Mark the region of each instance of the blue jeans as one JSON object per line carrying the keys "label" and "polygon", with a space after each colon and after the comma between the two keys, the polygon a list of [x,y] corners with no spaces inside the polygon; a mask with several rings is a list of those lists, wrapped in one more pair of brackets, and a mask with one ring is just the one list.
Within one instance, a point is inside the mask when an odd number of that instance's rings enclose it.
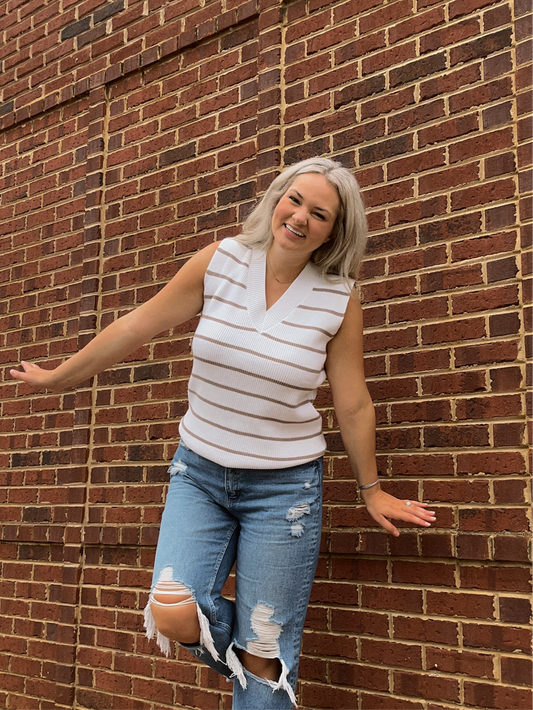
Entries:
{"label": "blue jeans", "polygon": [[[270,470],[225,468],[202,457],[180,444],[169,470],[170,482],[155,559],[152,588],[162,579],[181,583],[191,590],[196,603],[201,632],[200,641],[197,645],[182,644],[198,658],[234,682],[232,707],[236,710],[290,710],[296,703],[295,692],[301,642],[306,612],[318,558],[321,528],[322,482],[322,458],[294,467]],[[235,649],[241,649],[261,658],[279,659],[282,674],[277,682],[257,677],[244,668]],[[170,654],[170,642],[156,630],[150,608],[152,597],[144,611],[148,638],[156,636],[164,653]],[[236,559],[235,603],[220,594]]]}

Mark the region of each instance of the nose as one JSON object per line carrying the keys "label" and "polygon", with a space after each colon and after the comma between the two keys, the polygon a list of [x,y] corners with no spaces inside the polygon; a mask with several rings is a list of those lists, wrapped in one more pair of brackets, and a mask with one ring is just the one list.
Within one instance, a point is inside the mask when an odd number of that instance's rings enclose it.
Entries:
{"label": "nose", "polygon": [[293,214],[293,219],[296,223],[301,224],[305,224],[307,221],[308,216],[307,214],[307,210],[302,206],[300,206]]}

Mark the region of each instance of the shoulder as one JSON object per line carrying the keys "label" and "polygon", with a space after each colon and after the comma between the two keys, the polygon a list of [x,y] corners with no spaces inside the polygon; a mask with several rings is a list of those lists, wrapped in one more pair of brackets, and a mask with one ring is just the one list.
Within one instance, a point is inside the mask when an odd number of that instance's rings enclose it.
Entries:
{"label": "shoulder", "polygon": [[320,300],[325,308],[330,308],[343,318],[345,315],[350,302],[354,301],[354,292],[352,284],[340,279],[329,279],[323,276],[318,269],[314,268],[314,279],[313,290],[314,298]]}
{"label": "shoulder", "polygon": [[202,283],[206,272],[214,256],[218,249],[220,242],[213,242],[192,255],[189,259],[185,261],[175,276],[173,281],[181,281],[186,280],[190,282],[195,282]]}
{"label": "shoulder", "polygon": [[341,325],[331,342],[331,346],[344,348],[348,343],[353,344],[355,340],[362,346],[363,324],[363,313],[360,301],[353,291],[348,296],[346,307]]}
{"label": "shoulder", "polygon": [[350,326],[350,325],[355,326],[359,329],[362,329],[363,321],[363,310],[358,297],[353,290],[348,296],[347,306],[346,308],[345,317],[343,321],[343,325]]}
{"label": "shoulder", "polygon": [[221,257],[225,257],[237,263],[237,264],[248,265],[250,261],[253,250],[247,245],[240,242],[238,238],[225,238],[225,239],[215,243],[218,245],[217,252]]}

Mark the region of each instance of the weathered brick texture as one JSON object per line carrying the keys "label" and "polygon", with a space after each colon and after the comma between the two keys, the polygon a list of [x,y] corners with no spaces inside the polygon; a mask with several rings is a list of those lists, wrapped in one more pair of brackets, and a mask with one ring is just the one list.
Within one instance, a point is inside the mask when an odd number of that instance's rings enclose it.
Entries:
{"label": "weathered brick texture", "polygon": [[0,575],[0,707],[90,709],[230,708],[228,685],[179,648],[176,661],[163,658],[143,636],[142,618],[166,487],[166,469],[177,442],[179,421],[185,410],[193,321],[157,337],[112,370],[61,395],[36,393],[9,378],[9,369],[24,359],[55,365],[89,341],[97,331],[154,294],[198,248],[233,234],[280,167],[315,154],[334,156],[354,171],[362,187],[372,233],[359,287],[365,310],[367,375],[378,418],[378,461],[385,488],[398,496],[425,499],[437,510],[437,523],[429,532],[403,526],[399,541],[378,530],[358,500],[326,386],[318,393],[328,441],[323,546],[304,635],[299,701],[312,710],[439,710],[466,709],[525,710],[531,707],[530,501],[527,454],[531,343],[532,119],[531,3],[526,0],[116,0],[0,1]]}

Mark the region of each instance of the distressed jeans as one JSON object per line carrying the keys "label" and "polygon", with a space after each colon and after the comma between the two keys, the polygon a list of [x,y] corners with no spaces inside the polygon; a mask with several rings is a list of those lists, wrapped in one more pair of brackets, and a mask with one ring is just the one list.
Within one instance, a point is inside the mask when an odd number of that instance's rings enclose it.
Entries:
{"label": "distressed jeans", "polygon": [[[225,468],[202,457],[180,444],[169,470],[170,481],[155,559],[152,590],[159,580],[179,582],[191,590],[197,609],[201,632],[199,644],[181,644],[199,659],[234,682],[232,709],[237,710],[289,710],[296,705],[295,692],[302,633],[320,545],[322,492],[322,458],[294,467],[270,470]],[[236,648],[257,656],[281,661],[281,674],[277,682],[257,677],[242,666]],[[171,642],[156,630],[150,607],[153,601],[151,596],[144,614],[148,638],[156,637],[160,647],[168,656]],[[235,561],[235,601],[222,597],[221,591]]]}

